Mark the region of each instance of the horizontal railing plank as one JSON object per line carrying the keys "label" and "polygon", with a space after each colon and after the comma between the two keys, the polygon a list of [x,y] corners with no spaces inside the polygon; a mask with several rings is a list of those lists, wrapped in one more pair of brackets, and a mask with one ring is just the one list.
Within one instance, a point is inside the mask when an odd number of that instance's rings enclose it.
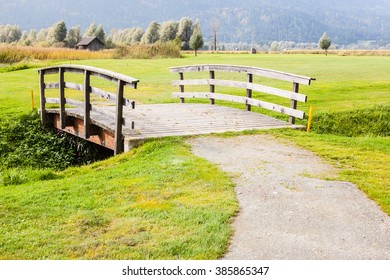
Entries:
{"label": "horizontal railing plank", "polygon": [[259,92],[261,92],[298,101],[303,102],[307,102],[307,96],[302,94],[297,93],[290,91],[284,90],[262,85],[257,84],[253,83],[243,82],[229,80],[209,79],[191,79],[187,80],[174,80],[171,85],[178,86],[189,86],[208,85],[234,87],[253,90]]}
{"label": "horizontal railing plank", "polygon": [[[91,93],[110,101],[113,103],[117,102],[116,101],[116,95],[110,92],[105,91],[101,89],[94,87],[90,87],[91,89]],[[65,88],[82,91],[84,91],[84,87],[82,84],[78,84],[69,82],[65,82]],[[125,98],[123,100],[123,106],[130,107],[134,109],[135,107],[135,102],[136,101]],[[57,82],[54,82],[50,83],[46,83],[45,85],[45,89],[58,89],[59,87],[59,83]]]}
{"label": "horizontal railing plank", "polygon": [[170,70],[171,73],[199,72],[211,71],[234,72],[252,74],[258,76],[276,79],[296,83],[307,85],[310,85],[311,81],[316,80],[313,78],[284,72],[273,70],[261,68],[254,67],[233,65],[213,64],[209,64],[205,65],[197,65],[183,66],[171,67]]}
{"label": "horizontal railing plank", "polygon": [[122,74],[107,70],[99,68],[89,66],[77,65],[65,65],[53,66],[39,69],[38,72],[42,72],[44,75],[49,74],[54,74],[59,73],[60,68],[64,70],[64,72],[74,73],[81,74],[85,72],[85,71],[89,71],[91,75],[104,79],[109,81],[116,82],[120,80],[123,81],[126,86],[133,88],[137,88],[137,84],[139,80]]}
{"label": "horizontal railing plank", "polygon": [[298,118],[303,119],[305,116],[305,112],[279,105],[251,98],[244,97],[217,93],[207,92],[175,92],[171,95],[176,98],[204,98],[220,100],[233,102],[251,105],[288,115]]}

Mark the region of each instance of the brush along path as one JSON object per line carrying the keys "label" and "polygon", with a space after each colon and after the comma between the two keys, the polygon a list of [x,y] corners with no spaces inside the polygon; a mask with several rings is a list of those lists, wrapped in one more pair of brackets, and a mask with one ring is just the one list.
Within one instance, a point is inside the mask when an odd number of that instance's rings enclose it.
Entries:
{"label": "brush along path", "polygon": [[373,202],[352,184],[347,182],[321,180],[312,176],[334,175],[334,170],[312,153],[290,144],[285,144],[270,136],[254,135],[229,138],[205,137],[190,140],[193,153],[219,165],[221,169],[231,174],[236,186],[236,191],[240,206],[240,211],[233,224],[235,232],[225,259],[390,259],[390,218]]}

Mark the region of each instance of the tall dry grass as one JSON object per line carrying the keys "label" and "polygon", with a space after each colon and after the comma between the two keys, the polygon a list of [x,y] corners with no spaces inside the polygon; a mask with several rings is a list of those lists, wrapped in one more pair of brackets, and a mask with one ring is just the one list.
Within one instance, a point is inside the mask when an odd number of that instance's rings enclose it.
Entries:
{"label": "tall dry grass", "polygon": [[174,42],[167,42],[165,43],[158,43],[150,45],[140,44],[136,44],[129,46],[122,46],[118,47],[115,51],[114,58],[124,58],[141,59],[164,58],[179,58],[181,55],[180,47]]}
{"label": "tall dry grass", "polygon": [[[390,50],[328,50],[328,54],[334,55],[345,56],[390,56]],[[285,50],[280,52],[280,53],[291,54],[320,54],[324,55],[326,51],[318,49],[308,50],[296,50],[290,49],[292,50]]]}
{"label": "tall dry grass", "polygon": [[25,60],[77,60],[84,59],[113,58],[114,50],[106,50],[95,52],[84,50],[79,50],[64,48],[54,48],[32,47],[21,46],[5,45],[0,45],[0,63],[16,63]]}

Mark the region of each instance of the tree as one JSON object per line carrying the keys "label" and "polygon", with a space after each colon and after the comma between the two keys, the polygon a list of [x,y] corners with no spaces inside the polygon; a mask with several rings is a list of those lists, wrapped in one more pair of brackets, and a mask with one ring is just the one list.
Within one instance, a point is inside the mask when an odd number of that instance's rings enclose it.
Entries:
{"label": "tree", "polygon": [[214,17],[210,22],[210,25],[213,38],[212,39],[212,50],[216,51],[217,49],[217,32],[218,34],[220,24],[217,18]]}
{"label": "tree", "polygon": [[163,42],[173,41],[176,37],[178,30],[178,22],[172,21],[166,21],[168,22],[163,22],[160,29],[160,41]]}
{"label": "tree", "polygon": [[160,28],[160,24],[155,21],[151,22],[142,38],[142,43],[147,44],[153,44],[157,42],[160,38],[159,32]]}
{"label": "tree", "polygon": [[54,43],[61,43],[65,41],[67,33],[67,30],[65,22],[63,20],[57,23],[52,26],[52,36],[54,36],[50,39],[52,39]]}
{"label": "tree", "polygon": [[322,35],[322,36],[319,41],[319,47],[324,50],[325,50],[325,54],[327,55],[327,52],[329,48],[331,45],[331,41],[326,32]]}
{"label": "tree", "polygon": [[144,32],[142,28],[138,27],[137,29],[136,27],[132,35],[132,41],[131,39],[132,44],[137,43],[139,43],[141,40],[144,34]]}
{"label": "tree", "polygon": [[75,26],[77,27],[72,27],[69,31],[67,37],[68,46],[71,48],[74,48],[76,45],[81,39],[81,33],[80,26]]}
{"label": "tree", "polygon": [[86,37],[91,37],[95,36],[95,33],[97,29],[97,25],[94,23],[92,23],[87,29],[84,35]]}
{"label": "tree", "polygon": [[178,30],[178,34],[177,34],[181,41],[181,49],[185,50],[189,50],[190,46],[190,44],[189,43],[192,35],[193,29],[193,24],[191,19],[187,17],[185,17],[180,20]]}
{"label": "tree", "polygon": [[105,43],[105,38],[106,34],[105,33],[102,25],[99,25],[96,29],[94,33],[94,37],[95,35],[101,42]]}
{"label": "tree", "polygon": [[203,47],[204,43],[203,37],[201,29],[200,24],[201,23],[197,22],[194,27],[193,33],[190,40],[190,47],[195,50],[195,56],[197,56],[197,50]]}

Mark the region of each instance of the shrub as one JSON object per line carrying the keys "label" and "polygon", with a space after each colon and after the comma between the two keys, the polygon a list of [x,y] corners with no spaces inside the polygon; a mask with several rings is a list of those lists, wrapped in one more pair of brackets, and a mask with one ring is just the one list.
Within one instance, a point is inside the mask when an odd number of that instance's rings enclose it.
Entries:
{"label": "shrub", "polygon": [[351,137],[358,136],[376,136],[383,137],[390,136],[390,105],[377,105],[371,108],[359,109],[338,112],[322,113],[315,115],[313,119],[313,131],[323,134],[333,134]]}
{"label": "shrub", "polygon": [[[79,165],[89,163],[99,159],[99,155],[106,156],[106,153],[101,153],[95,145],[73,136],[58,132],[57,135],[48,128],[42,126],[37,111],[31,114],[23,116],[19,120],[0,123],[0,169],[21,168],[43,169],[48,168],[58,170],[64,169],[70,166]],[[11,172],[8,180],[16,180],[17,178]]]}

